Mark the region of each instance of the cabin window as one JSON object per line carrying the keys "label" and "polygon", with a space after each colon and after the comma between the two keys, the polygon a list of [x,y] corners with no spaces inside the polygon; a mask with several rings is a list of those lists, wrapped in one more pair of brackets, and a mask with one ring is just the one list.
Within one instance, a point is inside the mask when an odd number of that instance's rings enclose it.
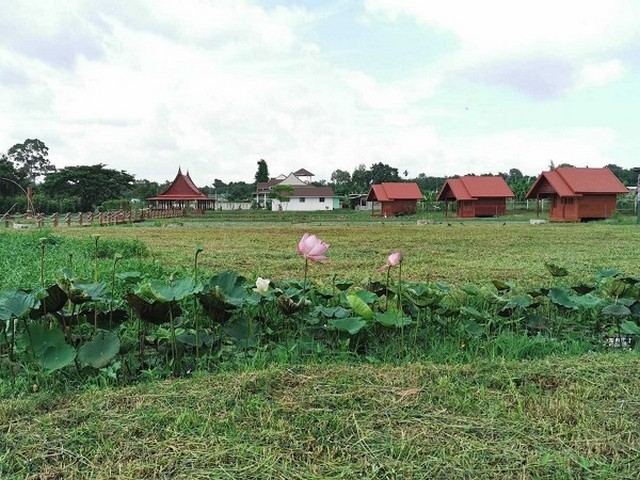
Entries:
{"label": "cabin window", "polygon": [[567,197],[562,199],[564,205],[573,205],[574,201],[575,200],[571,197]]}
{"label": "cabin window", "polygon": [[324,203],[325,201],[325,197],[319,197],[319,201],[320,203]]}
{"label": "cabin window", "polygon": [[300,203],[305,203],[305,198],[303,197],[302,196],[299,200]]}

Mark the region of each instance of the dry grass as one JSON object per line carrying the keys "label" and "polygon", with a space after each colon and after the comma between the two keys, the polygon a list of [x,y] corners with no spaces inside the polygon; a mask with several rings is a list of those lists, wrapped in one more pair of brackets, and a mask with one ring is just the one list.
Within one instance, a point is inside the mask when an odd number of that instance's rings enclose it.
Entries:
{"label": "dry grass", "polygon": [[277,366],[265,371],[203,375],[193,379],[144,384],[115,391],[97,391],[57,397],[35,395],[19,400],[5,400],[0,405],[0,477],[8,479],[141,479],[209,478],[253,479],[414,479],[577,478],[604,479],[637,478],[640,470],[640,425],[636,416],[640,408],[640,358],[633,354],[611,354],[527,362],[447,366],[412,364],[400,367],[326,365],[289,368]]}

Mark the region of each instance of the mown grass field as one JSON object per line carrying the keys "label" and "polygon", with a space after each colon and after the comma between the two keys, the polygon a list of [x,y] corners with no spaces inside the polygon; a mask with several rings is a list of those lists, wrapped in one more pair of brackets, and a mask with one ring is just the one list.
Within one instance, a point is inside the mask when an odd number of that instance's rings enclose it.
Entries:
{"label": "mown grass field", "polygon": [[[240,369],[195,373],[191,378],[151,381],[123,388],[97,388],[87,384],[71,394],[26,388],[0,403],[0,479],[150,478],[311,479],[492,479],[496,478],[549,479],[632,479],[640,476],[640,358],[635,350],[572,356],[568,354],[532,360],[508,361],[496,356],[467,363],[457,359],[438,363],[406,363],[397,357],[371,364],[364,358],[341,353],[318,364],[300,359],[299,363],[246,364]],[[359,282],[368,277],[382,279],[379,268],[393,249],[404,251],[403,277],[410,281],[437,280],[452,284],[481,283],[493,278],[515,281],[516,285],[537,287],[563,281],[592,279],[598,268],[616,268],[633,277],[640,272],[640,256],[637,252],[638,225],[615,223],[533,226],[522,223],[452,221],[425,225],[396,220],[388,222],[279,222],[202,224],[176,221],[137,226],[94,228],[60,228],[55,234],[83,238],[90,247],[95,232],[103,238],[136,238],[148,245],[152,258],[169,268],[191,270],[196,246],[202,246],[200,266],[212,272],[230,268],[248,277],[301,278],[304,264],[294,247],[306,230],[331,243],[328,263],[311,265],[310,280],[330,283],[334,275]],[[543,262],[565,266],[571,274],[566,279],[552,279]],[[5,274],[17,265],[13,257],[1,259]],[[35,250],[31,269],[38,270],[38,254]]]}
{"label": "mown grass field", "polygon": [[483,362],[467,365],[430,365],[410,364],[398,367],[332,364],[271,368],[264,370],[217,374],[65,396],[39,395],[0,403],[0,477],[6,479],[355,479],[636,479],[640,466],[640,358],[626,353],[521,362]]}
{"label": "mown grass field", "polygon": [[410,281],[441,281],[446,283],[485,282],[493,279],[510,280],[521,286],[539,286],[552,280],[543,264],[547,262],[566,267],[569,271],[569,281],[591,279],[599,268],[616,268],[628,275],[640,275],[640,256],[638,252],[638,225],[607,223],[531,225],[527,223],[467,222],[454,221],[423,225],[399,221],[371,221],[366,223],[318,224],[291,223],[247,224],[182,224],[168,222],[155,226],[134,226],[114,228],[58,229],[61,234],[88,238],[97,231],[105,238],[137,238],[147,243],[153,258],[172,268],[191,268],[196,245],[205,248],[199,257],[202,267],[213,271],[232,269],[248,277],[295,278],[302,276],[303,264],[296,251],[296,246],[303,233],[309,231],[332,245],[327,254],[331,259],[323,265],[313,265],[310,273],[312,280],[330,283],[334,275],[358,281],[380,275],[377,271],[391,251],[402,250],[404,254],[403,275]]}

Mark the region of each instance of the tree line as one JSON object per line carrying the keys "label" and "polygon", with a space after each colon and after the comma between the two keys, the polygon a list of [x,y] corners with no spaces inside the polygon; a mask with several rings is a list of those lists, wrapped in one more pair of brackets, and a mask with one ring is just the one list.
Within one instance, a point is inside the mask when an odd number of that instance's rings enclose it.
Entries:
{"label": "tree line", "polygon": [[[27,210],[26,194],[29,187],[34,187],[33,203],[37,211],[47,213],[73,211],[93,211],[97,208],[112,209],[135,198],[143,203],[146,198],[156,196],[170,185],[170,180],[161,184],[143,179],[137,179],[126,171],[107,168],[105,164],[70,166],[58,169],[49,160],[49,148],[40,139],[27,139],[22,143],[14,145],[4,154],[0,154],[0,214]],[[347,198],[351,194],[367,194],[372,184],[407,181],[416,182],[427,200],[435,201],[437,194],[444,184],[447,177],[431,176],[421,172],[416,178],[409,178],[407,170],[402,171],[385,163],[379,162],[368,167],[361,163],[351,172],[340,169],[333,171],[329,181],[323,179],[311,183],[316,186],[331,186],[336,196]],[[226,183],[216,177],[212,184],[200,188],[203,193],[221,200],[236,202],[252,201],[257,182],[266,182],[270,180],[267,161],[261,158],[257,163],[258,167],[253,182],[238,181]],[[513,191],[517,200],[522,200],[537,177],[524,175],[519,169],[514,168],[506,172],[499,172]],[[626,169],[610,163],[607,167],[627,186],[638,184],[638,174],[632,169]],[[572,166],[567,163],[558,166]],[[551,162],[550,169],[556,168]]]}

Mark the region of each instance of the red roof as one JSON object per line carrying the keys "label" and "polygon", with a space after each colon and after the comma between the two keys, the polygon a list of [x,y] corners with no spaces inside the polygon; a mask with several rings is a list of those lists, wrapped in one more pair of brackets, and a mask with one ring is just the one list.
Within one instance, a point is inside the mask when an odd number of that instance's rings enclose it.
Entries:
{"label": "red roof", "polygon": [[189,173],[182,174],[180,167],[174,180],[170,186],[156,197],[150,198],[146,200],[208,200],[208,196],[202,193],[196,186],[190,177]]}
{"label": "red roof", "polygon": [[454,198],[456,201],[467,200],[476,200],[480,198],[510,198],[515,196],[505,180],[500,176],[464,176],[459,178],[447,179],[436,200],[440,201]]}
{"label": "red roof", "polygon": [[417,184],[413,182],[384,182],[372,186],[368,195],[367,201],[375,201],[384,202],[398,200],[420,200],[424,198]]}
{"label": "red roof", "polygon": [[526,196],[526,198],[532,198],[541,193],[549,193],[549,188],[554,192],[561,197],[580,196],[584,194],[627,194],[628,190],[613,173],[607,168],[558,167],[554,170],[547,172],[543,172],[536,180]]}

